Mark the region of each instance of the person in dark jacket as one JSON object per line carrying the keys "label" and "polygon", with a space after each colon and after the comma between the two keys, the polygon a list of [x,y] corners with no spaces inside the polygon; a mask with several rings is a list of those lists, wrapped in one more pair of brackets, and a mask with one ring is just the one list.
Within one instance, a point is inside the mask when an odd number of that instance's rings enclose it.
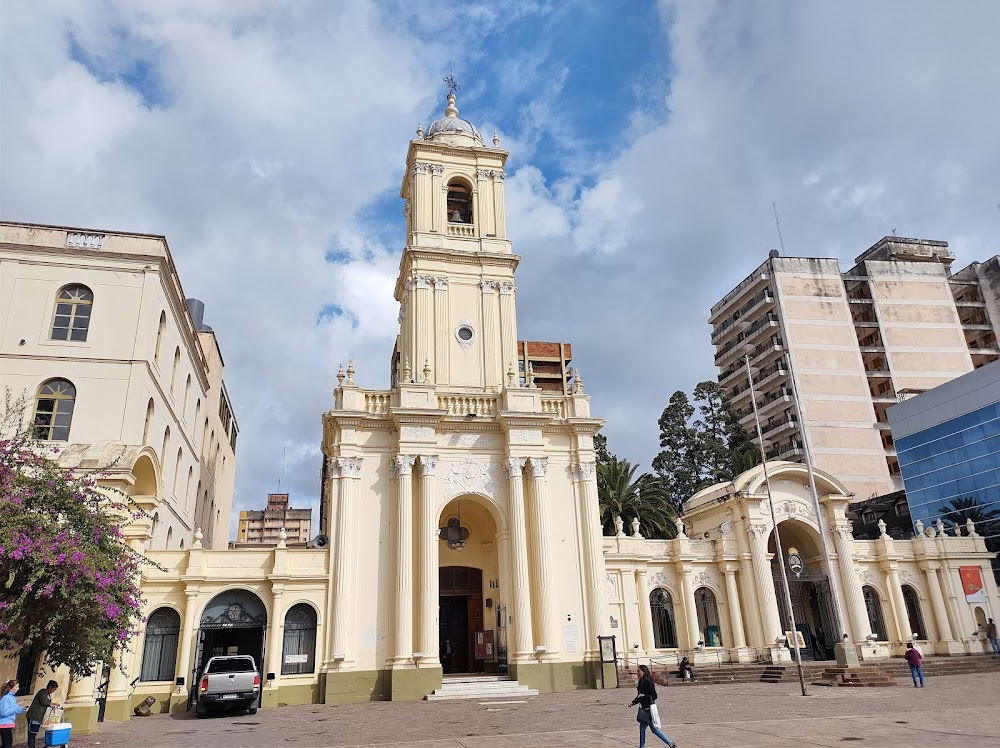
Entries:
{"label": "person in dark jacket", "polygon": [[37,736],[48,708],[53,705],[58,706],[52,702],[51,697],[58,688],[58,683],[54,680],[50,680],[45,688],[37,692],[26,714],[26,718],[28,722],[27,741],[28,748],[35,748]]}
{"label": "person in dark jacket", "polygon": [[684,680],[690,680],[693,682],[695,679],[692,666],[690,663],[689,658],[684,656],[678,667],[678,675]]}
{"label": "person in dark jacket", "polygon": [[918,649],[916,649],[912,643],[907,643],[904,656],[910,667],[910,671],[914,686],[918,688],[918,678],[919,680],[919,687],[924,687],[924,676],[922,670],[922,656]]}
{"label": "person in dark jacket", "polygon": [[657,696],[654,682],[647,666],[640,664],[637,673],[639,678],[637,686],[637,697],[629,703],[630,707],[638,704],[640,708],[637,718],[640,725],[640,748],[644,748],[646,731],[647,727],[658,737],[671,748],[675,748],[676,744],[669,739],[657,726],[653,725],[650,710],[656,701]]}

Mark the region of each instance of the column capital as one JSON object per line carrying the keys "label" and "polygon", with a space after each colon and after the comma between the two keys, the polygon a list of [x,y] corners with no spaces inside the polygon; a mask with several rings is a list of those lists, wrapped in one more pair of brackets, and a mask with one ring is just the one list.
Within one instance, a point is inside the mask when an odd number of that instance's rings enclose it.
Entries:
{"label": "column capital", "polygon": [[422,163],[415,163],[412,167],[412,172],[414,175],[425,174],[427,171],[429,165]]}
{"label": "column capital", "polygon": [[493,170],[492,175],[494,181],[502,183],[505,179],[505,172],[498,170]]}
{"label": "column capital", "polygon": [[482,169],[478,169],[476,173],[478,181],[487,181],[491,174],[489,170]]}
{"label": "column capital", "polygon": [[501,295],[513,295],[517,291],[517,287],[515,283],[511,281],[502,281],[498,283],[499,291]]}
{"label": "column capital", "polygon": [[390,465],[390,472],[393,478],[402,475],[411,475],[413,466],[416,459],[416,455],[398,454],[392,458]]}
{"label": "column capital", "polygon": [[434,176],[441,176],[444,171],[444,166],[441,164],[432,164],[428,166]]}
{"label": "column capital", "polygon": [[520,477],[525,464],[525,459],[517,457],[507,457],[504,462],[504,469],[508,477],[509,478]]}
{"label": "column capital", "polygon": [[433,282],[435,289],[440,290],[447,289],[449,284],[449,279],[444,276],[436,276],[433,278]]}
{"label": "column capital", "polygon": [[749,536],[754,540],[760,540],[766,537],[771,528],[767,525],[763,524],[753,524],[747,525],[746,529]]}
{"label": "column capital", "polygon": [[582,482],[590,479],[595,474],[595,463],[588,462],[574,463],[571,468],[574,481]]}
{"label": "column capital", "polygon": [[546,473],[548,464],[548,459],[543,457],[532,457],[528,459],[528,466],[531,477],[536,479],[544,477]]}
{"label": "column capital", "polygon": [[491,294],[495,292],[497,288],[497,282],[489,280],[481,280],[479,285],[482,293],[485,294]]}
{"label": "column capital", "polygon": [[417,289],[430,289],[434,281],[434,277],[426,275],[418,275],[414,277],[415,285]]}
{"label": "column capital", "polygon": [[437,455],[421,455],[419,461],[419,467],[420,475],[424,477],[433,476],[439,459]]}
{"label": "column capital", "polygon": [[362,464],[362,458],[358,457],[340,457],[330,461],[339,472],[341,478],[359,478]]}

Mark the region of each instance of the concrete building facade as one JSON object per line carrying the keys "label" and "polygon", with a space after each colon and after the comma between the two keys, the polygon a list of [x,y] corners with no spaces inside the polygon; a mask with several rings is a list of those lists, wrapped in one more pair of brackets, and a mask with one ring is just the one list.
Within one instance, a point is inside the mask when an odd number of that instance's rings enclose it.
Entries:
{"label": "concrete building facade", "polygon": [[906,394],[930,389],[998,358],[994,329],[1000,321],[989,306],[997,307],[996,261],[973,265],[953,275],[950,270],[953,259],[944,242],[892,237],[885,237],[857,258],[854,267],[843,273],[836,259],[780,257],[775,253],[712,308],[710,319],[720,381],[749,429],[753,420],[744,356],[750,356],[769,458],[800,461],[809,447],[816,465],[840,477],[854,493],[867,498],[901,489],[902,481],[885,410]]}
{"label": "concrete building facade", "polygon": [[306,543],[311,539],[312,509],[297,509],[289,507],[289,494],[268,494],[267,504],[265,510],[244,510],[240,512],[237,539],[238,543],[266,543],[276,544],[283,530],[286,542],[290,544]]}

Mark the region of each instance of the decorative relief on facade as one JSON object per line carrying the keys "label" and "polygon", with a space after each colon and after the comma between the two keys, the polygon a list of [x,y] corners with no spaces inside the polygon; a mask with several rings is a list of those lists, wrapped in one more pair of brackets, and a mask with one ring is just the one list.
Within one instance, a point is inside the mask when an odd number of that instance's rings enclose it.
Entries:
{"label": "decorative relief on facade", "polygon": [[425,440],[434,438],[436,433],[434,427],[428,426],[402,426],[400,429],[400,438],[404,440]]}
{"label": "decorative relief on facade", "polygon": [[866,568],[859,571],[858,575],[862,583],[868,585],[879,586],[879,580],[871,570]]}
{"label": "decorative relief on facade", "polygon": [[617,580],[614,574],[608,572],[606,575],[607,588],[609,600],[618,600],[619,596]]}
{"label": "decorative relief on facade", "polygon": [[657,571],[649,577],[649,586],[652,588],[667,588],[668,582],[667,576],[662,571]]}
{"label": "decorative relief on facade", "polygon": [[463,433],[459,434],[451,434],[448,438],[447,442],[449,446],[455,446],[467,448],[472,447],[482,447],[495,446],[497,443],[497,439],[493,434],[477,433]]}
{"label": "decorative relief on facade", "polygon": [[510,295],[515,293],[517,289],[516,284],[510,281],[502,281],[497,284],[501,295]]}
{"label": "decorative relief on facade", "polygon": [[903,569],[899,571],[899,578],[901,583],[916,586],[917,581],[912,573],[907,569]]}
{"label": "decorative relief on facade", "polygon": [[714,576],[704,571],[702,571],[692,575],[692,582],[698,586],[709,586],[713,587],[717,586],[717,582]]}
{"label": "decorative relief on facade", "polygon": [[775,507],[776,514],[784,514],[790,517],[799,517],[797,516],[809,517],[814,516],[814,512],[813,508],[796,502],[785,500]]}
{"label": "decorative relief on facade", "polygon": [[543,457],[533,457],[528,459],[528,467],[532,478],[543,478],[546,474],[548,463],[548,459]]}
{"label": "decorative relief on facade", "polygon": [[519,477],[524,467],[525,461],[523,458],[513,457],[507,457],[504,462],[504,469],[508,477],[508,478]]}
{"label": "decorative relief on facade", "polygon": [[732,519],[724,521],[719,528],[720,535],[727,536],[731,535],[734,527],[734,523]]}
{"label": "decorative relief on facade", "polygon": [[460,347],[466,352],[471,348],[475,338],[475,330],[472,325],[467,319],[463,319],[456,328],[455,333],[455,337]]}
{"label": "decorative relief on facade", "polygon": [[440,164],[433,164],[429,166],[433,175],[438,176],[443,175],[444,171],[444,166]]}
{"label": "decorative relief on facade", "polygon": [[419,468],[421,476],[433,476],[435,473],[436,467],[438,463],[438,457],[435,455],[421,455],[419,459]]}
{"label": "decorative relief on facade", "polygon": [[463,460],[442,462],[444,473],[442,483],[444,498],[449,499],[457,495],[465,493],[479,493],[495,499],[497,491],[497,481],[493,472],[493,466],[487,462],[477,460],[471,457],[467,457]]}
{"label": "decorative relief on facade", "polygon": [[362,464],[362,459],[357,457],[341,457],[336,460],[342,477],[351,478],[359,478]]}
{"label": "decorative relief on facade", "polygon": [[512,429],[508,432],[512,441],[525,442],[540,441],[542,437],[542,433],[541,430],[533,429]]}

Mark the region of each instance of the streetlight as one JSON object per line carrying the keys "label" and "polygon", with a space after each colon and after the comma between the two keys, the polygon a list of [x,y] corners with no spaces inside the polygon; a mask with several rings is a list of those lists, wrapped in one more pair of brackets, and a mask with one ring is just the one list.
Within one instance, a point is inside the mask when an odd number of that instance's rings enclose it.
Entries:
{"label": "streetlight", "polygon": [[790,631],[794,645],[795,657],[802,695],[807,696],[797,631],[787,576],[778,526],[775,515],[768,472],[766,464],[766,453],[757,406],[749,352],[744,353],[752,405],[754,413],[756,428],[759,440],[765,484],[773,527],[776,552],[778,558],[790,625]]}

